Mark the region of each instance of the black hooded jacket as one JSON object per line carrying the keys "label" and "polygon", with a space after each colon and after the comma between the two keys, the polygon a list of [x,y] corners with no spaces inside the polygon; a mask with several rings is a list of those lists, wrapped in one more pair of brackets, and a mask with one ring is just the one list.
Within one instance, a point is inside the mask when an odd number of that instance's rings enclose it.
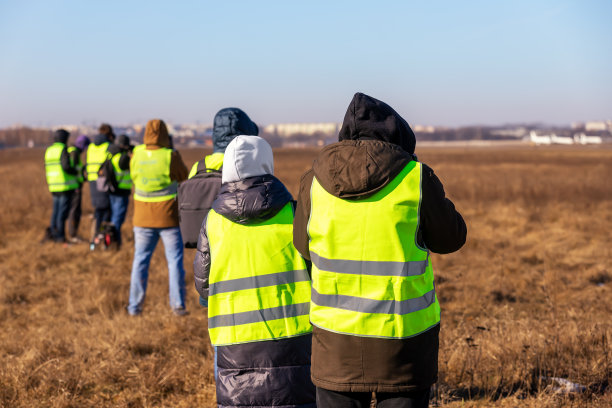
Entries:
{"label": "black hooded jacket", "polygon": [[258,127],[249,117],[245,112],[238,108],[231,107],[222,109],[215,115],[213,127],[213,149],[214,153],[220,152],[224,152],[228,144],[238,135],[246,135],[257,136],[259,131]]}
{"label": "black hooded jacket", "polygon": [[[296,337],[217,347],[218,378],[216,383],[217,393],[217,404],[221,407],[292,407],[315,408],[315,389],[310,380],[310,368],[311,334]],[[262,175],[223,184],[219,194],[212,207],[217,213],[234,222],[246,225],[262,222],[276,215],[287,203],[292,201],[292,197],[283,184],[274,175]],[[209,277],[211,263],[205,218],[201,229],[194,266],[195,284],[202,301],[208,297]]]}
{"label": "black hooded jacket", "polygon": [[[416,160],[414,153],[416,139],[407,122],[387,104],[361,93],[356,93],[348,108],[339,135],[339,142],[325,147],[316,158],[311,169],[302,177],[294,225],[294,246],[306,259],[310,259],[307,227],[311,209],[310,190],[314,175],[326,191],[339,198],[357,200],[371,196],[392,181],[411,160]],[[437,379],[437,363],[439,324],[425,333],[402,340],[362,337],[340,334],[313,327],[312,378],[315,385],[326,389],[343,392],[399,392],[429,387]],[[442,254],[457,251],[465,242],[467,230],[465,223],[451,201],[445,197],[443,186],[430,167],[423,163],[422,168],[420,217],[417,237],[419,244],[433,252]]]}

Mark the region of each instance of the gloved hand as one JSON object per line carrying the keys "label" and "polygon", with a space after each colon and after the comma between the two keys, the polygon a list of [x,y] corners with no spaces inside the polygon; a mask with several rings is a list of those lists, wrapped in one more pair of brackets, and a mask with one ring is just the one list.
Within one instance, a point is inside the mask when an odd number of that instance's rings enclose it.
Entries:
{"label": "gloved hand", "polygon": [[199,298],[199,302],[201,306],[206,307],[208,307],[208,299],[206,298],[204,298],[200,296]]}

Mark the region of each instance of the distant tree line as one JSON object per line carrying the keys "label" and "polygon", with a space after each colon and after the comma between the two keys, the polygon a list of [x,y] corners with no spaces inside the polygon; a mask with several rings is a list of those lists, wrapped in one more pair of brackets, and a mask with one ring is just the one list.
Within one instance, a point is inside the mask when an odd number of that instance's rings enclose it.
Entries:
{"label": "distant tree line", "polygon": [[52,140],[52,131],[47,129],[35,129],[27,127],[18,127],[20,128],[8,129],[0,129],[0,147],[35,146],[46,146],[50,144]]}

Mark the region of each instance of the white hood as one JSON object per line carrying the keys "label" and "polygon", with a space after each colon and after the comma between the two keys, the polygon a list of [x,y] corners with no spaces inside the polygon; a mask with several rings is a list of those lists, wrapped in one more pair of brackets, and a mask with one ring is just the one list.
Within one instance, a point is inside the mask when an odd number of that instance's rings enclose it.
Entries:
{"label": "white hood", "polygon": [[242,180],[246,178],[268,174],[273,175],[274,171],[272,148],[263,138],[256,136],[248,136],[242,135],[234,138],[229,144],[226,149],[223,162],[222,177],[222,183],[232,182]]}

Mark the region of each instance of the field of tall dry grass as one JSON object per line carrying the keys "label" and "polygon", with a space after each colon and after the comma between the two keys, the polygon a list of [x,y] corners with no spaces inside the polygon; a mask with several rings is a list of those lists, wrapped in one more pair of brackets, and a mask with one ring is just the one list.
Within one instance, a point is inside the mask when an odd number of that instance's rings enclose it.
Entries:
{"label": "field of tall dry grass", "polygon": [[[439,364],[440,376],[431,405],[441,407],[505,407],[612,406],[612,393],[609,384],[612,373],[612,275],[611,262],[612,228],[612,150],[608,147],[596,149],[551,147],[543,148],[418,149],[419,158],[433,167],[468,224],[468,243],[459,253],[433,257],[438,293],[443,312]],[[51,198],[44,181],[43,150],[0,150],[0,232],[0,407],[70,407],[93,406],[144,407],[161,406],[174,407],[215,406],[211,355],[204,312],[199,306],[191,275],[193,252],[186,251],[189,316],[174,317],[167,304],[167,271],[163,252],[159,246],[154,256],[144,313],[140,318],[129,318],[123,309],[127,301],[133,246],[130,216],[123,228],[126,239],[122,252],[90,252],[86,245],[62,246],[39,243],[51,213]],[[276,175],[296,194],[300,176],[309,166],[317,150],[276,150]],[[86,190],[81,235],[87,237],[91,208]],[[564,393],[564,385],[551,378],[565,379],[584,387],[581,392]],[[182,155],[188,165],[205,155],[203,150],[184,150]]]}

